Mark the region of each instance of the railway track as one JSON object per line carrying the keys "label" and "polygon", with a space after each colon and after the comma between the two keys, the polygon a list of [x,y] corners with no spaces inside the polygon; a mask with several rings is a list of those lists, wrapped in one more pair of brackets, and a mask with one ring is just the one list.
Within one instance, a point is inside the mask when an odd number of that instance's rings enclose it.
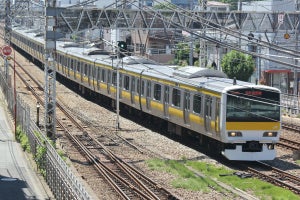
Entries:
{"label": "railway track", "polygon": [[[112,153],[112,152],[97,140],[89,135],[90,130],[75,119],[64,107],[64,106],[57,101],[57,124],[60,128],[57,131],[58,135],[64,135],[68,137],[77,148],[80,153],[85,156],[90,165],[92,165],[99,175],[110,184],[111,188],[113,188],[119,196],[125,199],[177,199],[177,198],[161,186],[132,167]],[[43,86],[27,71],[16,62],[15,70],[17,75],[22,81],[41,105],[44,106],[43,93]]]}
{"label": "railway track", "polygon": [[282,128],[283,128],[287,130],[294,131],[296,133],[300,133],[300,126],[294,123],[282,123]]}
{"label": "railway track", "polygon": [[300,143],[296,141],[294,141],[290,139],[281,137],[279,142],[276,145],[281,147],[295,151],[300,149]]}
{"label": "railway track", "polygon": [[253,163],[247,163],[246,170],[247,171],[251,173],[255,176],[261,179],[278,186],[281,187],[288,189],[292,191],[296,194],[300,194],[300,177],[296,176],[274,167],[262,162],[255,162]]}
{"label": "railway track", "polygon": [[[299,143],[296,139],[295,141],[295,137],[289,138],[286,136],[282,136],[281,135],[280,140],[276,145],[280,147],[288,149],[294,151],[296,151],[300,149],[300,141]],[[294,135],[295,134],[299,135],[300,133],[300,126],[294,123],[285,123],[287,122],[283,123],[282,124],[283,131],[292,131]]]}

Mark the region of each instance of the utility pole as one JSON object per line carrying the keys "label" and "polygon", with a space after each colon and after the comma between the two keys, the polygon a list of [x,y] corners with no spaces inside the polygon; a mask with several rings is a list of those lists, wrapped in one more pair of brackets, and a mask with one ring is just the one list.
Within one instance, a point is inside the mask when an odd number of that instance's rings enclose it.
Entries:
{"label": "utility pole", "polygon": [[[205,39],[200,38],[199,51],[199,67],[206,67],[205,59],[207,59],[206,56],[206,44]],[[205,12],[207,9],[207,0],[201,0],[201,6],[203,11]],[[202,26],[203,28],[203,32],[202,33],[204,37],[206,34],[206,28],[204,21],[203,21]],[[203,17],[204,18],[206,19],[206,15],[204,12]]]}
{"label": "utility pole", "polygon": [[4,27],[5,31],[5,35],[4,38],[6,44],[10,45],[11,35],[12,28],[11,19],[12,16],[11,15],[10,0],[5,0],[5,29]]}
{"label": "utility pole", "polygon": [[44,15],[45,21],[45,31],[44,60],[44,64],[45,84],[44,88],[45,94],[45,126],[47,137],[55,141],[56,127],[56,66],[55,57],[56,45],[56,41],[59,37],[63,36],[55,31],[56,25],[56,16],[59,15],[62,9],[56,9],[56,0],[45,0],[45,11]]}

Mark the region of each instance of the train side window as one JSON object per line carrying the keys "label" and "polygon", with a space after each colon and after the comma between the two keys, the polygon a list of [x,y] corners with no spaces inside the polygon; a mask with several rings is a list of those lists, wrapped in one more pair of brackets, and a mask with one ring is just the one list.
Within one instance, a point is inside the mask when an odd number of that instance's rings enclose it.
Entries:
{"label": "train side window", "polygon": [[154,84],[154,99],[158,101],[161,101],[161,85],[157,84]]}
{"label": "train side window", "polygon": [[62,66],[63,56],[63,55],[59,55],[59,62]]}
{"label": "train side window", "polygon": [[201,111],[202,97],[199,95],[194,95],[193,102],[193,111],[194,113],[201,114],[201,113],[202,109]]}
{"label": "train side window", "polygon": [[106,81],[105,77],[106,73],[105,69],[102,69],[101,72],[101,81],[104,82]]}
{"label": "train side window", "polygon": [[181,91],[175,88],[173,88],[172,97],[172,104],[177,107],[180,107],[181,103],[180,101],[181,97]]}
{"label": "train side window", "polygon": [[124,88],[125,90],[129,90],[130,83],[130,79],[129,76],[124,76]]}

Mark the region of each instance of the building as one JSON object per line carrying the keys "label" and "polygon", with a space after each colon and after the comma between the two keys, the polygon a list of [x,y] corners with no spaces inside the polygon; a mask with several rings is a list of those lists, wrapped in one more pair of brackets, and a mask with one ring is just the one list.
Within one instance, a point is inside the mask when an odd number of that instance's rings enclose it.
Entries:
{"label": "building", "polygon": [[[299,70],[290,67],[285,65],[280,64],[270,61],[261,59],[257,59],[256,62],[257,71],[259,71],[258,77],[260,82],[280,89],[284,93],[295,94],[299,94],[298,89],[294,91],[294,88],[300,88],[299,81]],[[292,30],[283,26],[279,25],[279,30],[277,33],[255,30],[251,31],[255,39],[259,39],[265,41],[269,41],[274,44],[293,50],[298,51],[299,49],[299,30]],[[242,2],[239,6],[239,10],[245,11],[268,12],[293,12],[298,10],[298,0],[267,0],[265,1],[260,1]],[[269,56],[271,58],[276,58],[288,63],[295,64],[297,65],[300,58],[293,58],[279,53],[275,50],[270,49],[256,45],[252,49],[258,53]],[[278,16],[278,22],[285,20],[284,14]],[[248,34],[250,32],[244,32],[244,34]],[[248,47],[251,46],[248,42]]]}

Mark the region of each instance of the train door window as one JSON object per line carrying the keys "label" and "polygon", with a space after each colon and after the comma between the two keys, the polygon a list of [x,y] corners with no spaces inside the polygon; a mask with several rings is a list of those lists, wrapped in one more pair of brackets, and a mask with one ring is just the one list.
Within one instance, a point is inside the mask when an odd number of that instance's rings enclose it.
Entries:
{"label": "train door window", "polygon": [[184,95],[184,99],[185,97],[184,102],[184,109],[189,110],[190,110],[190,93],[189,92],[185,92]]}
{"label": "train door window", "polygon": [[105,69],[101,69],[101,82],[105,82],[106,81],[105,77],[106,73],[106,70]]}
{"label": "train door window", "polygon": [[154,84],[154,99],[158,101],[161,101],[161,85],[157,84]]}
{"label": "train door window", "polygon": [[173,106],[180,107],[181,104],[180,99],[181,101],[181,91],[175,88],[173,88],[172,97],[172,102]]}
{"label": "train door window", "polygon": [[101,70],[98,66],[96,69],[97,76],[96,74],[96,79],[99,83],[101,76]]}
{"label": "train door window", "polygon": [[135,92],[135,78],[133,75],[131,78],[131,91],[134,92]]}
{"label": "train door window", "polygon": [[83,73],[86,77],[88,72],[88,67],[86,63],[84,65],[84,69]]}
{"label": "train door window", "polygon": [[130,77],[128,76],[124,76],[124,89],[129,91],[130,81]]}
{"label": "train door window", "polygon": [[210,117],[212,116],[211,109],[212,111],[212,98],[209,96],[205,97],[207,98],[206,103],[205,107],[206,105],[206,115]]}
{"label": "train door window", "polygon": [[92,66],[91,65],[87,65],[88,68],[87,72],[87,76],[91,77],[93,72],[92,71]]}
{"label": "train door window", "polygon": [[220,131],[220,100],[218,97],[216,100],[215,118],[216,120],[215,126],[216,132],[219,133]]}
{"label": "train door window", "polygon": [[169,103],[169,86],[165,86],[164,95],[164,101],[165,103]]}
{"label": "train door window", "polygon": [[118,73],[114,72],[112,74],[112,85],[117,85],[117,74]]}
{"label": "train door window", "polygon": [[119,77],[119,86],[121,89],[123,84],[122,83],[123,76],[120,72]]}
{"label": "train door window", "polygon": [[144,96],[145,85],[145,81],[143,79],[141,82],[141,96]]}
{"label": "train door window", "polygon": [[151,82],[149,81],[147,81],[147,88],[146,95],[147,97],[151,97]]}
{"label": "train door window", "polygon": [[201,114],[202,110],[201,108],[203,107],[201,107],[202,103],[202,97],[199,95],[194,95],[193,100],[193,112],[197,114]]}
{"label": "train door window", "polygon": [[65,68],[67,65],[67,59],[69,59],[65,56],[63,65],[64,65]]}
{"label": "train door window", "polygon": [[136,90],[138,95],[139,93],[140,95],[140,90],[141,88],[140,83],[140,79],[137,79],[137,90]]}
{"label": "train door window", "polygon": [[111,72],[112,71],[108,70],[107,83],[111,83]]}
{"label": "train door window", "polygon": [[74,63],[73,59],[70,58],[70,68],[73,72],[73,67]]}
{"label": "train door window", "polygon": [[80,72],[80,62],[78,60],[77,65],[77,71]]}

